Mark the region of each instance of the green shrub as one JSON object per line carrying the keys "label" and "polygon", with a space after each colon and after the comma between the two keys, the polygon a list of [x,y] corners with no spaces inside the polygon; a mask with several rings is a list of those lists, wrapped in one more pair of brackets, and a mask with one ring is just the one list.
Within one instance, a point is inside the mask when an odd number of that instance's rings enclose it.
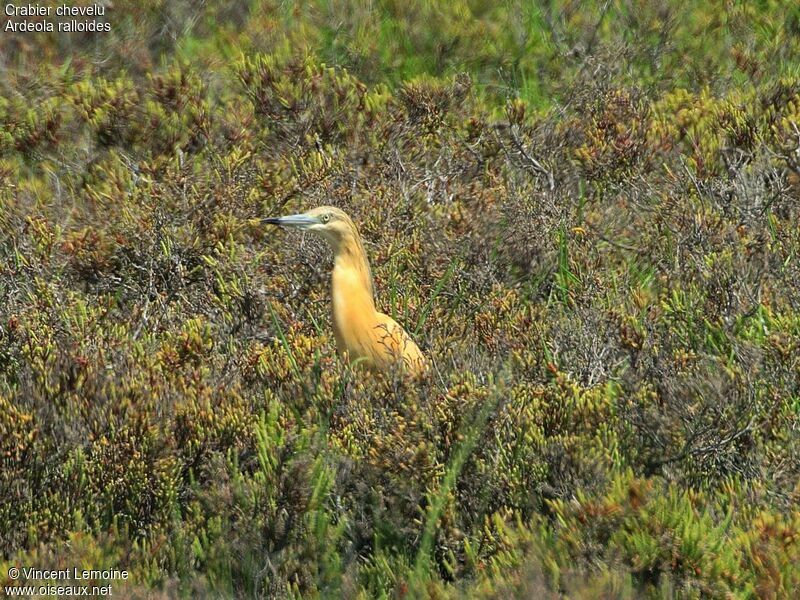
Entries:
{"label": "green shrub", "polygon": [[[104,36],[3,36],[0,98],[0,573],[10,566],[126,568],[132,579],[113,588],[117,595],[297,597],[789,597],[800,585],[800,395],[800,261],[797,7],[780,1],[720,8],[702,3],[448,3],[338,2],[123,3],[113,5],[113,31]],[[372,266],[379,309],[400,321],[433,361],[430,378],[412,383],[395,374],[366,378],[336,356],[330,322],[330,251],[310,236],[262,227],[260,218],[323,204],[340,205],[358,222]]]}

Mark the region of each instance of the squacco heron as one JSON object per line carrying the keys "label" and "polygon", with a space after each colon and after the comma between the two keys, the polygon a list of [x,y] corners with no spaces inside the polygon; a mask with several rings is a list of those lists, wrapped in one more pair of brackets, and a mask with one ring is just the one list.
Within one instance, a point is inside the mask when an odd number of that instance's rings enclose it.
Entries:
{"label": "squacco heron", "polygon": [[357,227],[345,212],[335,207],[322,206],[301,214],[262,219],[264,223],[297,228],[313,232],[323,237],[333,249],[334,261],[331,281],[333,324],[338,353],[353,365],[363,364],[372,370],[387,371],[399,365],[407,374],[418,376],[427,370],[427,361],[417,345],[396,321],[376,309],[370,266]]}

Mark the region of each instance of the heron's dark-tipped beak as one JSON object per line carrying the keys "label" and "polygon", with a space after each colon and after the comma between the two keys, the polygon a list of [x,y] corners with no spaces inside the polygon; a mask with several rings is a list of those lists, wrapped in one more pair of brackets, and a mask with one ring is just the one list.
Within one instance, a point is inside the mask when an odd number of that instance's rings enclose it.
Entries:
{"label": "heron's dark-tipped beak", "polygon": [[303,214],[297,214],[280,217],[269,217],[262,219],[262,223],[267,224],[300,228],[304,229],[320,223],[317,218]]}

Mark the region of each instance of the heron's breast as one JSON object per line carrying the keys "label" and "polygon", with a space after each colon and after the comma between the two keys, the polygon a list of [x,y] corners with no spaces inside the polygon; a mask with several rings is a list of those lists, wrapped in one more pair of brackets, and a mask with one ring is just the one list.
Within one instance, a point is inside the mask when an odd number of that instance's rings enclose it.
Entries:
{"label": "heron's breast", "polygon": [[335,268],[332,279],[332,299],[333,327],[339,352],[347,352],[352,360],[361,357],[369,357],[370,353],[368,348],[370,331],[374,327],[376,314],[373,300],[370,293],[365,289],[357,273],[350,273],[345,269],[339,269]]}

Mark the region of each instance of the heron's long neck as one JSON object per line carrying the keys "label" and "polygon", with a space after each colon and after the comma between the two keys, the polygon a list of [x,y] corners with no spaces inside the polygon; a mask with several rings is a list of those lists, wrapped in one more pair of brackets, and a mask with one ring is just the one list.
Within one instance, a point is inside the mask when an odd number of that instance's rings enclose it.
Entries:
{"label": "heron's long neck", "polygon": [[350,304],[362,304],[369,305],[374,311],[374,300],[372,279],[369,264],[361,241],[356,237],[350,237],[342,242],[336,250],[334,260],[334,267],[332,277],[333,292],[346,292],[340,298]]}
{"label": "heron's long neck", "polygon": [[360,240],[354,238],[346,240],[335,249],[334,266],[332,276],[332,299],[333,327],[339,351],[356,357],[363,356],[376,322],[376,310],[374,302],[372,282],[369,265]]}

